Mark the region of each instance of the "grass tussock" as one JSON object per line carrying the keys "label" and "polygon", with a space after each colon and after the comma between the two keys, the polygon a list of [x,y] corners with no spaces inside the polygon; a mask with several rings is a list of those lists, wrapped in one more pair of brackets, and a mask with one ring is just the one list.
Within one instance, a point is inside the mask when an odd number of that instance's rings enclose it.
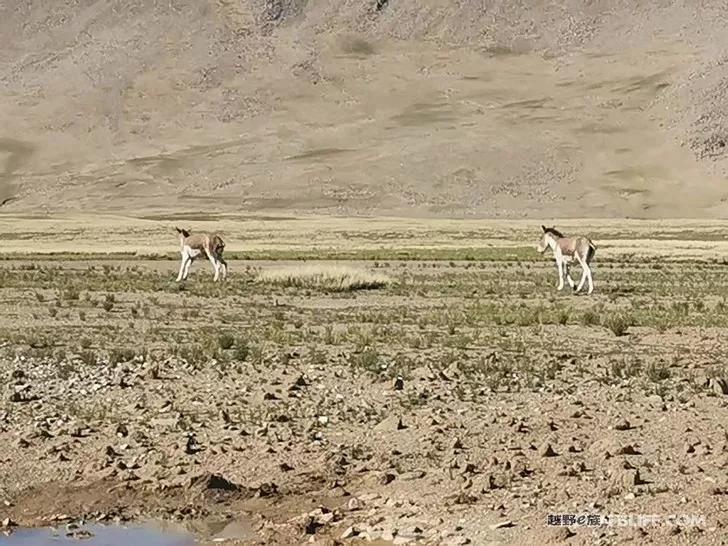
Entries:
{"label": "grass tussock", "polygon": [[280,286],[342,292],[357,290],[382,288],[390,284],[391,280],[384,275],[348,266],[317,264],[311,265],[283,267],[262,271],[258,276],[258,282]]}

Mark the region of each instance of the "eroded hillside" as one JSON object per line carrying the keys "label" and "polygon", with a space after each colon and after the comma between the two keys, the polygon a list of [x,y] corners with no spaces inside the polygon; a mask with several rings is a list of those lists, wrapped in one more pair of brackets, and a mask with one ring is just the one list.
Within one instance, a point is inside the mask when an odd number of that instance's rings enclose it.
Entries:
{"label": "eroded hillside", "polygon": [[219,211],[445,216],[722,216],[725,212],[726,72],[719,36],[726,23],[718,3],[696,10],[647,2],[530,2],[389,0],[152,1],[85,1],[49,2],[9,0],[0,4],[0,94],[0,210],[9,212],[114,211],[128,212]]}

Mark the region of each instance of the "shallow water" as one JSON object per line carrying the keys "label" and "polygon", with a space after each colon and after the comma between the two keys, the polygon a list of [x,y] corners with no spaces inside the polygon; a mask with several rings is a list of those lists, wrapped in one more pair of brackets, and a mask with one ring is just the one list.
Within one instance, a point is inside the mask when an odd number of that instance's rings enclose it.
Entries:
{"label": "shallow water", "polygon": [[[157,526],[139,524],[130,526],[96,525],[85,525],[71,531],[63,527],[58,528],[18,529],[8,536],[0,536],[0,546],[59,546],[63,545],[106,546],[127,546],[131,544],[147,546],[192,546],[196,544],[194,536],[179,530],[172,530],[162,529]],[[91,536],[78,534],[78,539],[71,534],[85,531],[91,532]]]}

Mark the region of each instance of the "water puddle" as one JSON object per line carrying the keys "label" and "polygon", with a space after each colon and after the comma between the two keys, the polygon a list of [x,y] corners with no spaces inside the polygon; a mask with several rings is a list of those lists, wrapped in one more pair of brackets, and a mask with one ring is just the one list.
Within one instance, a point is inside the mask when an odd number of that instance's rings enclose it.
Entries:
{"label": "water puddle", "polygon": [[102,546],[126,546],[133,544],[148,546],[196,546],[200,536],[206,540],[223,544],[229,540],[241,540],[257,538],[253,526],[243,520],[229,520],[224,522],[216,523],[209,522],[187,525],[157,522],[137,523],[126,525],[109,525],[93,524],[53,528],[17,528],[7,535],[0,534],[0,546],[61,546],[65,545]]}
{"label": "water puddle", "polygon": [[87,546],[126,546],[130,544],[136,544],[148,546],[193,546],[197,543],[194,536],[183,531],[166,529],[159,526],[138,524],[125,526],[90,524],[71,529],[63,528],[15,529],[9,536],[0,536],[0,546],[54,546],[83,544]]}

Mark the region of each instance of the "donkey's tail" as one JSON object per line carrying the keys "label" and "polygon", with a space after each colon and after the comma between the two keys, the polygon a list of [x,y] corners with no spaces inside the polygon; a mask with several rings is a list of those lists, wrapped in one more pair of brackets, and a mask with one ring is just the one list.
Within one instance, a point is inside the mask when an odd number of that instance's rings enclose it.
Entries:
{"label": "donkey's tail", "polygon": [[592,259],[595,253],[597,248],[595,244],[590,240],[589,240],[587,256],[587,263],[589,263]]}
{"label": "donkey's tail", "polygon": [[221,236],[218,235],[216,238],[216,250],[221,254],[225,247],[225,243]]}

